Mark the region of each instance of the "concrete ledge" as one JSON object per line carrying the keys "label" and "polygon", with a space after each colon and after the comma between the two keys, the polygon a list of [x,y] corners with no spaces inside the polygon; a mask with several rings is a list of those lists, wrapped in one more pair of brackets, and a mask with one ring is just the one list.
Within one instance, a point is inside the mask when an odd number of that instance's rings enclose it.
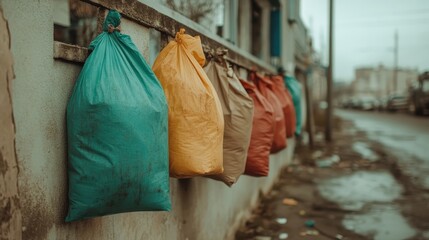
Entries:
{"label": "concrete ledge", "polygon": [[144,26],[155,29],[171,37],[174,37],[176,32],[182,27],[186,28],[188,34],[202,36],[201,40],[204,45],[214,49],[221,47],[227,48],[229,50],[228,55],[232,62],[242,66],[249,68],[253,67],[257,70],[267,71],[271,73],[276,73],[276,68],[247,52],[241,49],[203,27],[180,14],[152,0],[130,0],[126,1],[120,0],[81,0],[83,1],[96,6],[109,9],[114,9],[121,13],[123,16]]}
{"label": "concrete ledge", "polygon": [[81,47],[76,45],[72,45],[56,41],[54,41],[54,53],[53,55],[54,59],[59,59],[67,61],[82,63],[84,63],[89,54],[89,52],[88,48]]}

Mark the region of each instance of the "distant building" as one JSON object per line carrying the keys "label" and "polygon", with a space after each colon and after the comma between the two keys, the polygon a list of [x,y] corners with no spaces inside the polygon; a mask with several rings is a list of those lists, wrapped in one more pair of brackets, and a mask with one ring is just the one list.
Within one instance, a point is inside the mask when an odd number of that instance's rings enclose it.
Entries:
{"label": "distant building", "polygon": [[353,94],[356,96],[373,96],[377,98],[387,97],[392,94],[408,95],[409,87],[417,81],[418,73],[417,69],[408,69],[402,68],[397,70],[397,76],[395,81],[394,73],[395,73],[393,69],[384,67],[383,65],[379,65],[379,66],[375,68],[371,67],[367,67],[359,68],[355,69],[355,79],[352,83]]}
{"label": "distant building", "polygon": [[328,71],[327,67],[322,64],[321,60],[321,56],[313,49],[312,60],[313,58],[313,64],[312,64],[308,73],[308,78],[311,91],[311,96],[312,100],[314,103],[318,103],[322,101],[326,101],[327,93],[327,71]]}

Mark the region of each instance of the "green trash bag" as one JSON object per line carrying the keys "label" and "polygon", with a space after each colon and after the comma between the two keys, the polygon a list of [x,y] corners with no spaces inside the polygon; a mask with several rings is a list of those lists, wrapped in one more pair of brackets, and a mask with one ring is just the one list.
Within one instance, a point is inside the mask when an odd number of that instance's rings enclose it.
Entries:
{"label": "green trash bag", "polygon": [[170,210],[168,146],[168,108],[163,90],[156,77],[129,36],[119,33],[120,14],[113,10],[108,13],[103,26],[104,31],[89,45],[93,51],[87,59],[77,80],[67,107],[68,163],[69,193],[69,209],[65,222],[122,212]]}
{"label": "green trash bag", "polygon": [[296,126],[295,135],[299,136],[300,134],[301,136],[302,126],[302,107],[301,105],[302,91],[300,83],[293,77],[288,75],[287,74],[284,78],[285,86],[286,84],[287,88],[291,94],[295,110],[296,116]]}

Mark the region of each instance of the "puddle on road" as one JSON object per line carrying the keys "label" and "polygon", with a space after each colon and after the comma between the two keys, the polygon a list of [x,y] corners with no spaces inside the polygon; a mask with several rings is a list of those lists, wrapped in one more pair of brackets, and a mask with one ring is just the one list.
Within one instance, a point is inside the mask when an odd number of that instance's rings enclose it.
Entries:
{"label": "puddle on road", "polygon": [[378,156],[377,154],[372,151],[366,143],[362,142],[355,142],[352,147],[354,151],[360,154],[363,158],[368,160],[371,161],[377,161],[379,157]]}
{"label": "puddle on road", "polygon": [[402,192],[402,188],[395,180],[390,173],[382,171],[376,172],[360,171],[351,175],[327,180],[321,182],[318,187],[320,194],[325,198],[340,205],[341,208],[348,210],[360,210],[366,203],[373,202],[391,202],[400,196]]}
{"label": "puddle on road", "polygon": [[325,198],[338,204],[342,209],[360,211],[359,213],[346,215],[343,221],[344,227],[359,234],[366,236],[376,240],[398,240],[407,239],[417,234],[416,230],[412,228],[401,214],[397,207],[392,206],[392,201],[400,197],[403,189],[388,171],[378,171],[374,172],[364,171],[359,171],[350,175],[322,181],[318,188],[321,195]]}
{"label": "puddle on road", "polygon": [[409,226],[406,220],[395,207],[391,206],[373,206],[370,211],[364,214],[358,215],[347,215],[343,221],[343,224],[346,228],[359,234],[372,237],[372,239],[377,240],[401,240],[410,238],[416,234],[416,230]]}
{"label": "puddle on road", "polygon": [[326,157],[322,159],[320,159],[315,162],[316,164],[316,166],[323,168],[332,166],[333,164],[337,163],[341,160],[339,156],[337,155],[331,155],[333,156]]}
{"label": "puddle on road", "polygon": [[343,130],[345,133],[349,134],[353,134],[353,135],[357,133],[357,129],[355,128],[347,128]]}
{"label": "puddle on road", "polygon": [[399,134],[385,134],[385,138],[386,137],[393,139],[397,141],[414,141],[416,140],[416,136],[411,135]]}
{"label": "puddle on road", "polygon": [[427,177],[423,179],[423,186],[427,189],[429,189],[429,177]]}

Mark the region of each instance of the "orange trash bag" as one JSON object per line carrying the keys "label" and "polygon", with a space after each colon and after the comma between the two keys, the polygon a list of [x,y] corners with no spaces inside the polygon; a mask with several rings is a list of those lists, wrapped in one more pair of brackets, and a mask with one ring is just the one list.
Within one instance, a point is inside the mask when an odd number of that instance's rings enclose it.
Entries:
{"label": "orange trash bag", "polygon": [[272,82],[268,79],[257,74],[253,72],[250,75],[250,80],[254,82],[258,89],[261,93],[268,101],[272,106],[274,111],[275,121],[276,119],[274,130],[274,137],[273,144],[271,149],[271,153],[276,153],[285,148],[287,145],[286,129],[285,118],[283,112],[282,105],[280,101],[272,90],[274,87]]}
{"label": "orange trash bag", "polygon": [[239,80],[249,95],[253,100],[254,108],[254,112],[252,124],[252,130],[250,143],[247,158],[245,170],[245,175],[258,176],[267,176],[269,172],[269,156],[273,141],[275,120],[272,106],[261,94],[253,83],[242,80]]}
{"label": "orange trash bag", "polygon": [[181,29],[176,35],[175,40],[171,41],[160,53],[154,63],[153,70],[164,90],[168,104],[169,110],[168,116],[169,120],[169,142],[170,176],[178,178],[186,178],[197,176],[218,174],[223,172],[223,145],[224,123],[222,108],[215,90],[202,67],[206,61],[199,36],[193,37],[184,33],[185,29]]}
{"label": "orange trash bag", "polygon": [[247,151],[249,147],[251,134],[253,114],[253,102],[243,87],[231,68],[227,68],[227,62],[219,57],[211,60],[204,69],[217,92],[222,106],[225,126],[223,149],[223,155],[224,171],[222,174],[210,176],[210,177],[221,181],[230,186],[238,180],[239,176],[243,174],[246,166]]}
{"label": "orange trash bag", "polygon": [[291,96],[286,87],[282,76],[273,76],[272,75],[271,80],[273,84],[273,91],[282,103],[283,111],[285,119],[286,131],[287,138],[288,137],[293,137],[295,132],[296,125],[295,112]]}

